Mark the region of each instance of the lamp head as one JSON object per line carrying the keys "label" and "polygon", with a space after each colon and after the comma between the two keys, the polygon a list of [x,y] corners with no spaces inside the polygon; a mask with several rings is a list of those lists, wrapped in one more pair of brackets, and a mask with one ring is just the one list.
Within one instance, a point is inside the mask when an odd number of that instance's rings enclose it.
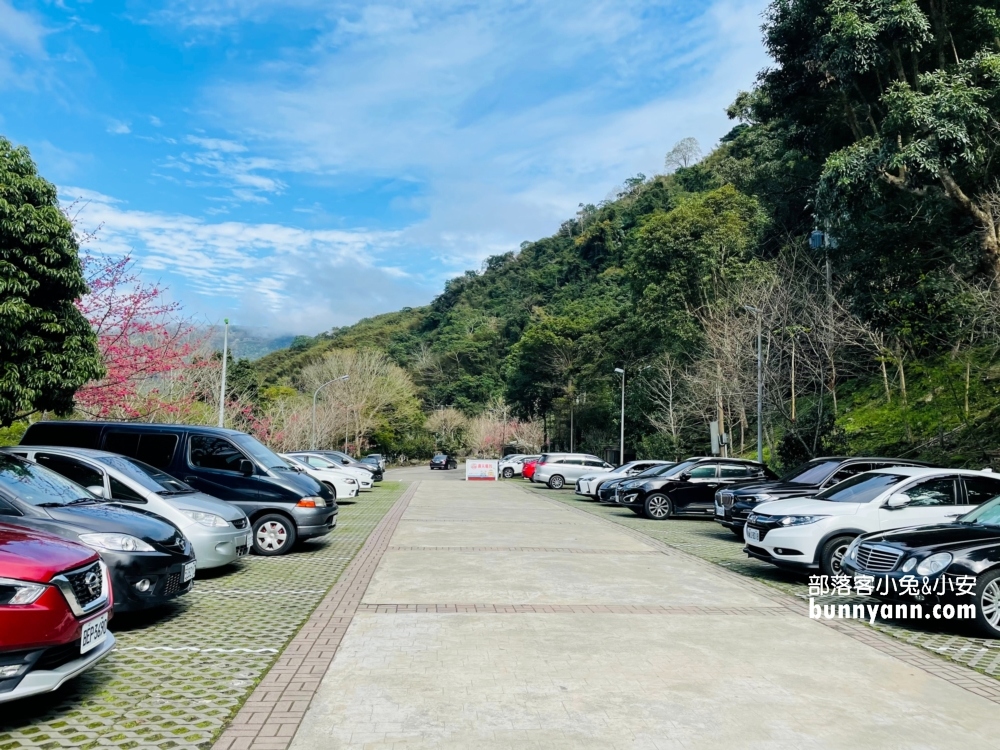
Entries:
{"label": "lamp head", "polygon": [[615,372],[620,374],[624,374],[625,373],[624,369],[620,368],[615,368],[614,371]]}

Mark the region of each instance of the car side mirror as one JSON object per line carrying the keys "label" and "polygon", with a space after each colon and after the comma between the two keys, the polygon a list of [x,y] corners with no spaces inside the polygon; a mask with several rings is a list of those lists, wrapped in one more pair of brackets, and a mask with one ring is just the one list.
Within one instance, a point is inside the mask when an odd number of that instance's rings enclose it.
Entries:
{"label": "car side mirror", "polygon": [[254,473],[254,467],[251,461],[246,459],[242,459],[239,464],[239,469],[241,474],[246,477],[251,477]]}
{"label": "car side mirror", "polygon": [[886,503],[885,507],[891,510],[900,509],[910,504],[911,500],[908,496],[902,493],[896,493],[889,497]]}
{"label": "car side mirror", "polygon": [[680,481],[687,481],[691,479],[691,474],[687,473],[684,473],[677,477]]}
{"label": "car side mirror", "polygon": [[88,491],[97,496],[107,499],[108,496],[104,487],[99,485],[93,485],[87,487]]}

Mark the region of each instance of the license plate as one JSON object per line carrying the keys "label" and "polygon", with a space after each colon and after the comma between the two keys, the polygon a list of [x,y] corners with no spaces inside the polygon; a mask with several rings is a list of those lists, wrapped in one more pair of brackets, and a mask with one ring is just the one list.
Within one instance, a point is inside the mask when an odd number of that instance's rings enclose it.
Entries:
{"label": "license plate", "polygon": [[748,527],[746,531],[746,537],[747,541],[758,542],[760,541],[760,534],[759,530],[752,528]]}
{"label": "license plate", "polygon": [[725,512],[723,507],[719,505],[715,505],[715,511],[716,515],[724,517],[725,516]]}
{"label": "license plate", "polygon": [[108,614],[106,613],[98,617],[85,623],[82,628],[80,653],[84,654],[97,647],[104,642],[107,633],[108,625]]}
{"label": "license plate", "polygon": [[196,568],[196,562],[192,561],[184,564],[182,580],[185,583],[192,580],[195,576]]}

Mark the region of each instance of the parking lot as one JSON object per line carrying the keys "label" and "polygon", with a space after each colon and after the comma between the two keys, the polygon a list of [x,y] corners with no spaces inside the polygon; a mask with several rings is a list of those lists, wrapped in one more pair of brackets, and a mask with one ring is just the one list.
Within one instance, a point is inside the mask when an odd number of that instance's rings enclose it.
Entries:
{"label": "parking lot", "polygon": [[[743,547],[728,530],[711,520],[694,518],[654,521],[639,517],[628,510],[583,499],[568,490],[556,491],[522,480],[514,480],[523,489],[633,529],[673,547],[746,576],[765,583],[802,600],[804,612],[809,596],[808,582],[804,576],[784,572],[772,565],[749,558],[742,551]],[[877,620],[873,627],[877,631],[935,654],[954,663],[970,667],[984,674],[1000,679],[1000,641],[979,637],[971,626],[922,624],[918,627]],[[830,603],[861,602],[874,604],[876,600],[865,597],[827,597],[816,601]]]}
{"label": "parking lot", "polygon": [[234,573],[230,568],[198,575],[193,590],[170,608],[140,616],[114,618],[111,629],[118,639],[118,649],[98,666],[56,693],[26,700],[0,710],[0,750],[37,747],[206,748],[220,732],[323,597],[404,489],[403,482],[386,481],[354,501],[342,501],[338,527],[325,538],[307,543],[291,555],[267,558],[254,556],[241,561]]}

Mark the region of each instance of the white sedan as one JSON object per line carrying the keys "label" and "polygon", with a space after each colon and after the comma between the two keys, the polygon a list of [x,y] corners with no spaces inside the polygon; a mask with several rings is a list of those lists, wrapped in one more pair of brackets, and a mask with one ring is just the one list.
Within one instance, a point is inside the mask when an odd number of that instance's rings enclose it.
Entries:
{"label": "white sedan", "polygon": [[289,454],[280,454],[282,458],[295,468],[300,470],[325,485],[334,495],[335,499],[349,499],[357,496],[359,492],[359,481],[345,473],[328,469],[316,468],[298,458]]}
{"label": "white sedan", "polygon": [[370,491],[373,486],[373,473],[367,469],[354,467],[342,464],[326,456],[311,452],[303,451],[297,451],[286,454],[299,462],[304,463],[312,468],[340,472],[357,480],[361,491]]}

